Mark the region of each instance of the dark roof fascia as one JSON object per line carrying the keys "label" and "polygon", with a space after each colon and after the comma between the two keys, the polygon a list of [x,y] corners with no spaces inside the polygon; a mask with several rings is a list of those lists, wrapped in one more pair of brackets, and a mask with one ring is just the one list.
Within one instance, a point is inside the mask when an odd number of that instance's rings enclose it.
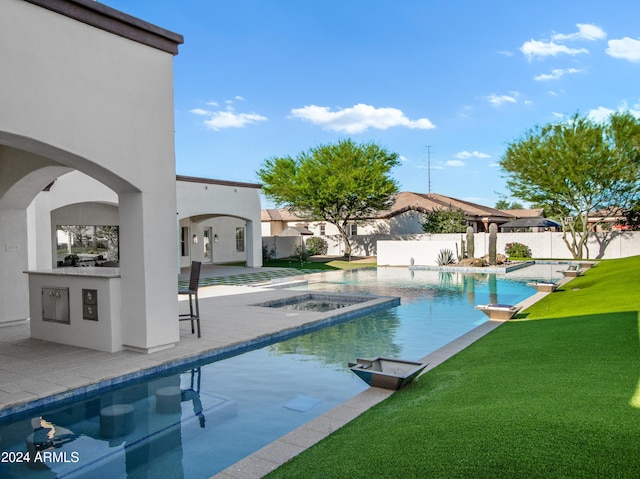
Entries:
{"label": "dark roof fascia", "polygon": [[182,35],[170,31],[154,25],[92,0],[23,0],[25,1],[105,31],[166,52],[174,55],[178,54],[178,45],[184,43],[184,39]]}
{"label": "dark roof fascia", "polygon": [[176,180],[180,181],[196,183],[209,184],[227,186],[239,187],[260,189],[263,186],[260,184],[239,182],[223,180],[204,178],[188,176],[176,175]]}

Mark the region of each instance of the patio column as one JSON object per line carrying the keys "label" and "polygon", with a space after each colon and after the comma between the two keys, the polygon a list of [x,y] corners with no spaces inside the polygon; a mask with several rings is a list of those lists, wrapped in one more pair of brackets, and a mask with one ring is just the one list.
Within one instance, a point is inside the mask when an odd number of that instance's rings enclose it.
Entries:
{"label": "patio column", "polygon": [[175,223],[175,196],[164,190],[154,190],[144,193],[125,193],[119,195],[120,251],[120,263],[122,295],[122,341],[125,348],[136,351],[149,353],[171,347],[179,340],[177,293]]}
{"label": "patio column", "polygon": [[28,269],[27,228],[27,217],[25,209],[0,207],[0,261],[0,325],[5,325],[26,320],[29,316],[29,305],[28,276],[22,272]]}
{"label": "patio column", "polygon": [[262,267],[262,247],[261,224],[255,221],[247,219],[246,221],[247,249],[246,256],[247,254],[247,267]]}

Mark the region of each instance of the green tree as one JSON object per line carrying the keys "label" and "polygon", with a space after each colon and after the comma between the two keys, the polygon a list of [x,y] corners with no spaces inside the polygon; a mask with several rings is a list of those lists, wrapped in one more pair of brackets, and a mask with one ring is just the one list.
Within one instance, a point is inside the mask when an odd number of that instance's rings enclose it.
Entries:
{"label": "green tree", "polygon": [[426,214],[425,220],[422,224],[422,227],[425,232],[434,234],[443,233],[462,233],[466,232],[467,225],[465,212],[459,208],[442,208],[440,209],[434,209],[433,211]]}
{"label": "green tree", "polygon": [[640,229],[640,199],[627,208],[622,213],[624,217],[618,224],[625,227],[636,231]]}
{"label": "green tree", "polygon": [[507,174],[507,184],[514,197],[545,208],[550,216],[562,219],[564,241],[574,258],[582,258],[584,253],[588,256],[587,240],[592,231],[588,224],[590,214],[599,210],[606,210],[614,214],[625,210],[639,198],[640,137],[640,120],[628,113],[615,113],[605,122],[597,123],[584,116],[575,115],[567,122],[547,125],[530,130],[520,139],[509,145],[500,162],[501,167]]}
{"label": "green tree", "polygon": [[350,138],[334,144],[322,145],[298,154],[296,158],[287,157],[274,157],[266,160],[257,174],[263,185],[263,193],[279,207],[284,207],[315,220],[324,220],[336,226],[343,240],[345,247],[345,256],[351,256],[351,246],[347,228],[350,223],[367,220],[374,212],[387,209],[391,206],[398,189],[396,181],[389,177],[390,170],[399,164],[398,154],[390,152],[374,143],[355,144]]}
{"label": "green tree", "polygon": [[495,208],[501,210],[523,209],[524,208],[522,204],[516,201],[510,202],[506,199],[500,199],[500,200],[496,202]]}

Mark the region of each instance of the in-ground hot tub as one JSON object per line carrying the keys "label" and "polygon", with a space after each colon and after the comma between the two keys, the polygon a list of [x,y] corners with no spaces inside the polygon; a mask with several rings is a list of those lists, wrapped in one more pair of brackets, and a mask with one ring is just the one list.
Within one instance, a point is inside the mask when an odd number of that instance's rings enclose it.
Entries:
{"label": "in-ground hot tub", "polygon": [[369,297],[329,294],[307,293],[298,296],[270,301],[254,305],[263,307],[289,309],[288,310],[306,311],[325,312],[343,308],[368,301],[374,298]]}

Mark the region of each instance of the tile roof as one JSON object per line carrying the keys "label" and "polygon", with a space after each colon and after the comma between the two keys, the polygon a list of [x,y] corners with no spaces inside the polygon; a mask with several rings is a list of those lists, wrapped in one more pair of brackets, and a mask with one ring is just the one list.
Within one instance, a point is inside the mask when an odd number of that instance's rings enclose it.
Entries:
{"label": "tile roof", "polygon": [[[428,194],[424,194],[409,192],[400,192],[396,197],[393,206],[387,210],[378,212],[369,219],[387,219],[411,210],[423,213],[431,212],[435,209],[460,208],[469,216],[482,217],[497,217],[507,220],[515,216],[504,211],[463,200],[458,199],[434,193]],[[297,215],[286,209],[269,209],[262,211],[261,217],[262,221],[292,221],[309,219]]]}
{"label": "tile roof", "polygon": [[494,217],[507,218],[511,216],[500,210],[463,200],[435,193],[425,194],[409,192],[401,192],[397,196],[393,206],[388,210],[380,212],[377,217],[384,218],[389,218],[410,210],[418,211],[424,213],[431,212],[437,209],[456,208],[460,208],[469,216],[487,217],[492,216]]}

